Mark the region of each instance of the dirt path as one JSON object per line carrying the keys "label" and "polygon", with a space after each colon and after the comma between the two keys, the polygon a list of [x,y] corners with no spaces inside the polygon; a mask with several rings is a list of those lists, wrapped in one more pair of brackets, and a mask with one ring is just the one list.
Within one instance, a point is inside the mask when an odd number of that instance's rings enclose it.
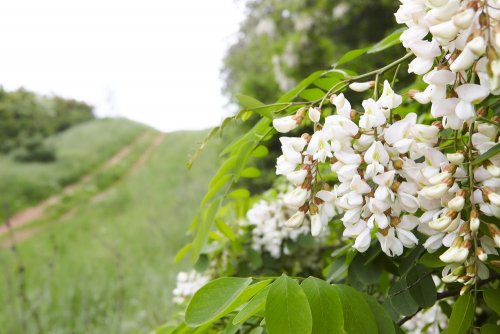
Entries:
{"label": "dirt path", "polygon": [[[62,196],[61,194],[53,196],[34,207],[26,209],[12,217],[10,221],[10,228],[16,228],[28,224],[33,221],[42,217],[45,209],[57,203],[61,200]],[[101,201],[108,195],[110,190],[120,181],[141,168],[147,161],[153,152],[163,141],[166,135],[165,133],[161,133],[153,138],[150,144],[128,171],[125,172],[122,178],[121,178],[107,189],[95,195],[89,202],[94,203]],[[29,238],[44,230],[45,226],[39,226],[23,230],[13,231],[9,232],[9,229],[5,224],[0,227],[0,237],[7,233],[11,233],[10,237],[1,241],[0,245],[5,247]],[[132,143],[123,148],[112,157],[96,171],[106,170],[126,157],[132,150],[134,146],[149,138],[150,132],[148,131],[140,136]],[[73,208],[62,214],[58,219],[49,225],[71,219],[76,213],[77,209]],[[90,181],[95,172],[81,178],[78,183],[67,187],[72,188],[71,192],[76,190],[85,183]],[[66,187],[62,194],[67,193]]]}
{"label": "dirt path", "polygon": [[[63,195],[71,194],[90,181],[93,175],[109,168],[120,161],[128,155],[134,146],[147,139],[151,132],[146,130],[144,133],[140,135],[131,143],[121,149],[98,168],[92,172],[80,178],[78,182],[67,186],[58,194],[54,195],[34,206],[20,211],[10,218],[10,228],[13,229],[26,225],[35,220],[41,217],[46,209],[60,202]],[[0,236],[2,236],[8,232],[9,228],[5,223],[0,226]]]}

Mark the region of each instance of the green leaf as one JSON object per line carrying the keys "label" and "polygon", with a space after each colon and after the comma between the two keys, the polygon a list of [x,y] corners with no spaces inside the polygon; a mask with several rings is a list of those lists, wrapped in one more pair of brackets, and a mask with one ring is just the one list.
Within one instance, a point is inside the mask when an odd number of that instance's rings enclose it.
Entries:
{"label": "green leaf", "polygon": [[373,261],[373,256],[377,254],[372,250],[368,251],[370,252],[356,254],[349,268],[349,277],[352,278],[353,277],[358,280],[363,284],[368,285],[376,283],[379,279],[383,271],[383,269],[381,265],[375,261]]}
{"label": "green leaf", "polygon": [[474,300],[474,296],[469,292],[459,297],[453,306],[452,312],[447,329],[449,333],[458,334],[463,334],[467,333],[472,324],[474,316],[475,305]]}
{"label": "green leaf", "polygon": [[246,178],[255,178],[260,176],[261,175],[261,171],[258,168],[254,167],[246,167],[240,174],[240,176]]}
{"label": "green leaf", "polygon": [[378,332],[380,334],[394,334],[396,333],[394,325],[389,315],[384,308],[377,301],[374,297],[364,294],[362,295],[370,308],[374,316],[375,320],[377,324]]}
{"label": "green leaf", "polygon": [[405,277],[401,277],[400,280],[393,284],[389,290],[389,295],[390,301],[394,309],[398,312],[403,315],[408,315],[413,314],[418,310],[418,305],[410,293]]}
{"label": "green leaf", "polygon": [[231,179],[231,175],[224,175],[215,183],[212,185],[210,185],[209,191],[206,193],[201,203],[201,206],[205,204],[209,201],[220,191],[222,187],[228,183]]}
{"label": "green leaf", "polygon": [[414,267],[421,254],[425,251],[424,247],[420,245],[419,245],[415,247],[403,258],[399,267],[399,272],[401,276],[407,274],[410,269]]}
{"label": "green leaf", "polygon": [[315,85],[322,89],[326,91],[330,90],[333,86],[340,82],[344,77],[345,76],[339,73],[335,73],[336,75],[332,77],[320,78],[315,81],[314,82],[314,86]]}
{"label": "green leaf", "polygon": [[273,334],[307,334],[312,332],[312,316],[307,297],[297,282],[285,275],[283,275],[274,282],[269,291],[266,303],[265,320],[268,333]]}
{"label": "green leaf", "polygon": [[210,263],[208,256],[205,254],[201,254],[196,262],[193,267],[198,272],[204,272],[208,267]]}
{"label": "green leaf", "polygon": [[187,308],[185,318],[186,323],[190,326],[195,327],[211,322],[220,318],[232,310],[233,304],[237,299],[250,284],[253,280],[250,278],[225,277],[214,280],[208,283],[195,293]]}
{"label": "green leaf", "polygon": [[301,92],[299,96],[310,102],[322,99],[325,94],[325,92],[318,88],[309,88],[311,89],[307,89]]}
{"label": "green leaf", "polygon": [[221,220],[216,220],[216,225],[220,232],[226,236],[229,240],[233,241],[236,239],[235,234],[231,227],[227,224]]}
{"label": "green leaf", "polygon": [[427,267],[432,268],[440,268],[445,266],[446,264],[439,259],[439,257],[443,252],[442,250],[441,252],[427,253],[426,253],[419,259],[419,263],[420,263]]}
{"label": "green leaf", "polygon": [[252,97],[242,94],[237,94],[236,97],[237,101],[243,108],[247,109],[251,109],[260,107],[265,105],[265,104],[258,100]]}
{"label": "green leaf", "polygon": [[307,297],[311,309],[313,324],[312,333],[318,334],[325,333],[340,333],[343,331],[344,325],[343,313],[339,295],[336,289],[325,281],[312,277],[310,277],[302,282],[301,286]]}
{"label": "green leaf", "polygon": [[269,153],[269,151],[267,147],[263,145],[259,145],[259,146],[255,148],[251,155],[253,157],[257,158],[261,158],[266,157]]}
{"label": "green leaf", "polygon": [[234,167],[236,163],[236,157],[231,157],[227,159],[226,159],[219,168],[216,173],[212,178],[209,184],[209,188],[213,187],[213,185],[217,183],[224,175],[229,174],[230,174],[230,172]]}
{"label": "green leaf", "polygon": [[294,88],[285,94],[277,101],[278,103],[285,102],[289,102],[291,101],[299,94],[310,85],[317,79],[324,75],[326,73],[323,71],[316,71],[303,80]]}
{"label": "green leaf", "polygon": [[250,196],[250,192],[246,189],[244,188],[240,188],[233,191],[229,194],[228,195],[229,198],[240,199],[244,199],[249,197]]}
{"label": "green leaf", "polygon": [[328,282],[334,282],[339,281],[346,276],[347,271],[349,266],[346,262],[346,258],[345,256],[335,257],[334,259],[327,269],[328,269],[327,273],[325,274],[327,283]]}
{"label": "green leaf", "polygon": [[343,310],[344,322],[344,327],[345,333],[352,334],[356,334],[360,333],[367,334],[377,334],[378,332],[376,322],[368,304],[360,293],[353,288],[346,285],[334,285],[339,294]]}
{"label": "green leaf", "polygon": [[255,144],[256,143],[252,140],[245,143],[243,145],[239,151],[237,155],[236,162],[234,169],[234,181],[237,181],[241,175],[242,171],[246,165],[249,158],[254,148]]}
{"label": "green leaf", "polygon": [[200,223],[197,230],[196,234],[192,243],[191,252],[191,258],[194,263],[197,259],[208,237],[210,229],[211,229],[213,224],[220,204],[222,200],[218,199],[210,204],[205,214],[203,219]]}
{"label": "green leaf", "polygon": [[266,302],[267,296],[271,286],[267,286],[253,297],[240,311],[233,320],[233,324],[239,324],[244,322],[254,315],[258,312],[264,309]]}
{"label": "green leaf", "polygon": [[346,53],[336,62],[334,66],[336,67],[340,65],[344,64],[352,60],[357,58],[366,53],[369,49],[370,48],[363,48],[361,49],[357,49],[351,50]]}
{"label": "green leaf", "polygon": [[179,263],[184,257],[189,250],[191,249],[192,245],[192,243],[186,244],[183,248],[178,251],[175,257],[175,263]]}
{"label": "green leaf", "polygon": [[393,46],[401,43],[400,39],[399,38],[402,33],[405,29],[403,28],[399,28],[388,36],[371,47],[369,49],[367,52],[369,54],[377,53]]}
{"label": "green leaf", "polygon": [[496,145],[491,148],[486,152],[482,154],[475,159],[474,159],[472,163],[473,165],[477,165],[482,163],[487,160],[495,156],[500,153],[500,143],[497,143]]}
{"label": "green leaf", "polygon": [[499,315],[500,315],[500,292],[499,290],[490,288],[491,289],[484,290],[483,293],[483,297],[488,307],[494,311]]}
{"label": "green leaf", "polygon": [[500,331],[500,326],[493,324],[489,323],[491,324],[486,324],[481,327],[480,330],[480,334],[498,334]]}
{"label": "green leaf", "polygon": [[437,292],[436,287],[432,278],[429,271],[422,266],[416,266],[407,273],[406,282],[409,287],[409,289],[411,296],[417,303],[420,307],[425,308],[431,307],[435,303],[437,296]]}

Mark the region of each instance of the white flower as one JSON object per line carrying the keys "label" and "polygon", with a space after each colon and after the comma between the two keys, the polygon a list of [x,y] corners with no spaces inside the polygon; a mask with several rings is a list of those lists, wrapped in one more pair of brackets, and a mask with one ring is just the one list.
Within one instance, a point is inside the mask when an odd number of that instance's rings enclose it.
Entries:
{"label": "white flower", "polygon": [[364,109],[364,113],[361,117],[359,123],[360,127],[364,129],[372,129],[379,126],[384,124],[386,122],[386,118],[384,114],[380,109],[376,101],[373,100],[373,99],[363,100],[362,105]]}
{"label": "white flower", "polygon": [[286,178],[293,184],[296,186],[297,186],[301,185],[304,181],[308,173],[307,172],[305,169],[299,169],[301,170],[293,171],[291,172],[286,174]]}
{"label": "white flower", "polygon": [[322,131],[326,133],[328,138],[333,138],[339,140],[349,140],[359,132],[359,129],[357,125],[349,119],[345,117],[337,115],[332,115],[327,117],[326,117],[324,126]]}
{"label": "white flower", "polygon": [[483,37],[478,36],[467,43],[465,47],[458,57],[451,63],[450,68],[451,71],[456,72],[466,70],[471,67],[474,61],[484,54],[486,48],[486,44]]}
{"label": "white flower", "polygon": [[447,184],[443,183],[438,183],[438,184],[430,186],[423,187],[419,192],[420,195],[429,198],[435,199],[439,199],[447,192],[449,188]]}
{"label": "white flower", "polygon": [[174,297],[173,299],[174,303],[178,304],[182,304],[188,300],[191,297],[203,286],[210,280],[210,277],[194,271],[188,272],[179,272],[177,275],[177,282],[176,286],[172,292]]}
{"label": "white flower", "polygon": [[299,124],[294,118],[294,116],[286,116],[281,118],[277,118],[273,120],[273,126],[278,132],[282,133],[286,133],[296,128]]}
{"label": "white flower", "polygon": [[300,211],[297,211],[296,213],[285,222],[285,226],[288,227],[292,228],[296,228],[301,226],[305,217],[305,216],[304,212]]}
{"label": "white flower", "polygon": [[349,87],[351,89],[357,92],[363,92],[373,87],[374,87],[374,81],[371,81],[367,82],[355,82],[350,84]]}
{"label": "white flower", "polygon": [[306,189],[299,187],[297,187],[292,191],[286,194],[285,194],[283,199],[285,204],[291,207],[299,208],[300,207],[304,204],[309,195],[309,191]]}
{"label": "white flower", "polygon": [[386,108],[391,109],[397,108],[402,102],[402,96],[399,95],[394,92],[391,87],[388,81],[386,79],[384,82],[384,87],[381,95],[377,102],[382,108]]}
{"label": "white flower", "polygon": [[489,90],[485,87],[475,84],[464,84],[454,89],[460,99],[458,103],[455,108],[455,111],[458,117],[463,120],[467,120],[476,116],[475,109],[473,105],[479,103],[485,99],[489,94]]}
{"label": "white flower", "polygon": [[330,101],[335,106],[337,110],[337,114],[342,116],[350,120],[351,105],[348,100],[344,97],[343,93],[340,93],[342,94],[332,96]]}
{"label": "white flower", "polygon": [[327,158],[331,158],[333,156],[332,149],[325,134],[322,130],[319,130],[314,133],[312,137],[306,150],[307,154],[313,155],[313,159],[321,162],[325,162]]}
{"label": "white flower", "polygon": [[366,251],[369,248],[371,240],[370,231],[370,229],[366,228],[356,237],[353,247],[357,250],[362,253]]}
{"label": "white flower", "polygon": [[394,147],[398,152],[403,154],[409,151],[410,147],[414,141],[412,137],[412,129],[416,124],[417,115],[414,113],[409,113],[405,118],[401,120],[396,122],[386,129],[384,133],[384,138],[388,144]]}
{"label": "white flower", "polygon": [[311,121],[315,123],[318,123],[320,120],[321,115],[321,111],[317,108],[315,107],[310,107],[308,111],[308,115]]}
{"label": "white flower", "polygon": [[465,158],[463,154],[464,153],[449,153],[445,156],[447,156],[447,158],[450,162],[451,163],[455,165],[459,165],[462,164]]}
{"label": "white flower", "polygon": [[401,241],[395,236],[395,228],[389,228],[386,232],[385,236],[382,232],[377,232],[377,237],[381,246],[382,251],[388,255],[392,257],[401,255],[403,252],[403,245]]}
{"label": "white flower", "polygon": [[375,141],[369,149],[365,152],[364,157],[365,162],[368,164],[365,175],[368,180],[377,174],[384,172],[384,166],[388,164],[389,160],[389,156],[388,153],[381,142]]}

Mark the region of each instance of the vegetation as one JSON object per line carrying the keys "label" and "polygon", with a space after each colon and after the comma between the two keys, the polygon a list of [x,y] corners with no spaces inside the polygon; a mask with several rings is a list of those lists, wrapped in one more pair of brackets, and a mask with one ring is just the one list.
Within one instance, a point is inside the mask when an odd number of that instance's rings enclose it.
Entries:
{"label": "vegetation", "polygon": [[[53,194],[60,192],[65,186],[78,181],[81,176],[90,172],[96,168],[125,145],[130,143],[146,129],[144,126],[124,119],[102,119],[82,124],[46,139],[46,144],[53,147],[58,157],[56,161],[48,163],[30,162],[18,162],[10,155],[0,156],[0,163],[2,167],[0,171],[0,198],[2,205],[7,206],[10,214],[14,213],[28,206],[35,204]],[[0,214],[5,219],[5,211]]]}
{"label": "vegetation", "polygon": [[[57,219],[53,218],[53,224],[39,223],[37,227],[43,227],[34,237],[19,243],[15,254],[9,249],[0,249],[0,260],[3,267],[0,284],[0,300],[6,306],[0,314],[0,327],[7,332],[39,333],[43,331],[53,333],[67,333],[144,332],[165,321],[172,311],[171,292],[175,280],[172,268],[175,254],[185,241],[186,221],[193,219],[192,205],[200,200],[207,184],[206,175],[214,172],[217,155],[217,146],[209,148],[199,158],[200,163],[189,172],[185,169],[186,153],[206,134],[202,132],[179,132],[169,134],[153,153],[143,166],[109,189],[104,196],[78,197],[76,201],[67,203],[64,211],[75,209],[73,215],[55,224]],[[115,126],[114,122],[98,122],[99,133],[106,133]],[[75,155],[84,153],[83,148],[72,148]],[[131,152],[130,161],[123,164],[130,166],[136,160]],[[95,179],[89,187],[98,187],[99,180]],[[139,145],[136,152],[143,152],[143,146]],[[27,295],[28,302],[23,301],[22,295]],[[25,278],[25,287],[19,286]],[[19,273],[19,266],[26,269]]]}
{"label": "vegetation", "polygon": [[66,99],[56,96],[40,96],[22,88],[12,92],[7,92],[0,86],[0,152],[9,152],[13,150],[17,151],[14,157],[21,161],[39,161],[43,162],[52,161],[56,158],[51,146],[43,142],[44,138],[65,130],[79,123],[93,119],[93,108],[86,103],[70,99]]}

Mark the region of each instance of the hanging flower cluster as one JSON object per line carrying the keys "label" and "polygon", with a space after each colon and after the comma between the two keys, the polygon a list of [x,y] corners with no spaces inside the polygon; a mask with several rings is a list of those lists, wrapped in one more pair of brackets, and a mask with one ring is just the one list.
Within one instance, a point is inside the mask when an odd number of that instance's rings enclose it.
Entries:
{"label": "hanging flower cluster", "polygon": [[279,258],[283,252],[287,256],[289,252],[285,244],[286,240],[296,241],[299,236],[308,234],[310,231],[309,226],[305,224],[298,228],[291,228],[284,225],[294,212],[284,204],[283,197],[283,193],[276,199],[271,201],[261,200],[252,206],[252,207],[247,213],[247,224],[252,225],[252,243],[251,248],[259,252],[267,251],[273,258]]}
{"label": "hanging flower cluster", "polygon": [[203,286],[210,280],[210,277],[202,274],[193,270],[189,272],[179,272],[177,276],[177,283],[172,293],[174,303],[179,304],[183,304],[193,296],[195,292],[199,290]]}
{"label": "hanging flower cluster", "polygon": [[[500,247],[500,230],[494,223],[483,223],[482,216],[500,218],[500,155],[492,156],[476,164],[476,158],[498,144],[499,131],[498,116],[487,117],[487,108],[480,104],[489,97],[500,93],[500,7],[498,1],[422,0],[403,0],[396,14],[397,22],[406,24],[408,28],[401,36],[401,42],[416,55],[409,65],[409,72],[422,75],[427,87],[422,91],[409,91],[409,97],[421,104],[430,104],[430,114],[437,119],[432,125],[417,124],[417,114],[409,113],[403,119],[393,111],[402,104],[404,98],[394,92],[389,82],[385,80],[380,97],[378,93],[378,75],[376,81],[350,83],[349,88],[360,93],[373,88],[373,97],[362,102],[363,111],[355,111],[343,94],[329,96],[337,112],[322,119],[323,111],[315,106],[298,110],[296,114],[274,120],[273,125],[278,132],[286,133],[298,127],[307,116],[314,125],[314,134],[303,133],[301,137],[280,137],[283,154],[277,159],[276,174],[285,176],[296,188],[284,197],[284,203],[296,211],[288,221],[286,226],[299,227],[307,215],[311,218],[311,235],[318,236],[331,219],[338,214],[345,227],[344,236],[354,239],[354,248],[361,252],[367,251],[374,238],[378,241],[383,252],[390,256],[400,256],[404,250],[419,243],[415,229],[428,236],[423,244],[430,253],[444,246],[448,249],[439,258],[448,265],[443,273],[445,282],[457,281],[467,284],[475,283],[476,277],[488,278],[487,254],[498,254],[496,248]],[[327,165],[339,180],[333,187],[323,180],[320,171]],[[440,139],[440,134],[445,128],[452,137]],[[445,140],[452,141],[451,149],[440,145]]]}

